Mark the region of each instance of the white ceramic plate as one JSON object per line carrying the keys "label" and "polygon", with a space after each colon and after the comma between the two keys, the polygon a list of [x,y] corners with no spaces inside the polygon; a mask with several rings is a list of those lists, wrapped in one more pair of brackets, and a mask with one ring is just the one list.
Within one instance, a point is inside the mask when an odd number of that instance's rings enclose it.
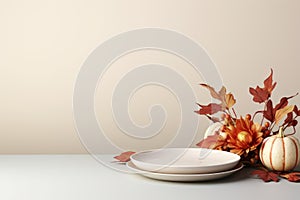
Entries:
{"label": "white ceramic plate", "polygon": [[209,173],[225,171],[234,168],[240,160],[240,156],[232,153],[223,151],[200,148],[167,148],[165,149],[160,149],[140,152],[135,154],[131,156],[131,160],[135,166],[142,170],[163,173],[169,173],[188,174]]}
{"label": "white ceramic plate", "polygon": [[239,164],[234,168],[230,170],[226,171],[213,173],[203,174],[168,174],[153,172],[145,171],[138,168],[131,162],[133,161],[130,161],[126,163],[127,167],[141,175],[145,176],[146,177],[154,179],[168,181],[183,182],[187,182],[206,181],[220,179],[230,175],[242,169],[244,165],[240,164]]}

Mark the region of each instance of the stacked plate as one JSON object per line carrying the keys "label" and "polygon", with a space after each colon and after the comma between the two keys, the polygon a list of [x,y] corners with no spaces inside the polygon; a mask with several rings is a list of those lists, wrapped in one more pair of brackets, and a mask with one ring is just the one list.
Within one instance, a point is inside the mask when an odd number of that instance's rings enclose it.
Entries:
{"label": "stacked plate", "polygon": [[229,152],[200,148],[167,148],[165,149],[159,149],[139,152],[131,156],[131,161],[127,162],[127,167],[144,176],[155,179],[170,181],[180,181],[185,182],[200,181],[204,181],[223,178],[236,172],[242,169],[243,165],[239,163],[240,159],[240,156]]}

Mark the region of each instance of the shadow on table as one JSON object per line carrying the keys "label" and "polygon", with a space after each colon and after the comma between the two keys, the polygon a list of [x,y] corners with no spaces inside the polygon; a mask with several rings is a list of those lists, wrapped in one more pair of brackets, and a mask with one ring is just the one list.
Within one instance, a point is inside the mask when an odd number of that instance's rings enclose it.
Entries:
{"label": "shadow on table", "polygon": [[195,182],[191,184],[195,184],[204,183],[207,184],[220,184],[233,182],[237,182],[242,181],[246,179],[249,179],[250,177],[251,172],[253,169],[244,167],[245,168],[227,177],[225,177],[221,179],[214,180],[202,182]]}
{"label": "shadow on table", "polygon": [[250,177],[251,172],[253,169],[245,167],[241,170],[233,174],[223,178],[214,180],[200,181],[191,182],[187,181],[188,182],[182,181],[173,181],[159,180],[141,176],[139,176],[139,178],[156,182],[171,184],[180,184],[191,185],[204,184],[206,185],[211,184],[216,185],[214,184],[219,184],[232,183],[242,181],[246,179],[249,179]]}

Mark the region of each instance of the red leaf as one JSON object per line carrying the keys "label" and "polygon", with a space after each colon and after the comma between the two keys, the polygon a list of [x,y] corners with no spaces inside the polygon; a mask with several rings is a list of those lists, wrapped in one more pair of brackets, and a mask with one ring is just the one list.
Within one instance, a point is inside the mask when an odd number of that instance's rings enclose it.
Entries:
{"label": "red leaf", "polygon": [[222,106],[219,104],[213,103],[209,103],[211,104],[205,105],[197,104],[201,107],[198,111],[194,111],[197,113],[201,115],[207,115],[207,114],[211,115],[216,113],[222,110]]}
{"label": "red leaf", "polygon": [[273,111],[273,104],[271,100],[268,100],[267,104],[266,105],[266,110],[263,111],[263,116],[272,123],[274,121],[275,113]]}
{"label": "red leaf", "polygon": [[273,83],[273,76],[272,78],[273,74],[273,70],[271,68],[271,73],[267,79],[265,79],[264,84],[264,90],[268,91],[269,94],[271,94],[277,83],[275,83],[277,82]]}
{"label": "red leaf", "polygon": [[284,125],[288,124],[286,125],[291,126],[293,122],[293,113],[291,112],[292,113],[288,113],[286,119],[284,121]]}
{"label": "red leaf", "polygon": [[262,103],[266,101],[269,97],[269,95],[268,91],[264,90],[264,89],[259,87],[258,85],[255,89],[250,87],[249,90],[250,94],[254,95],[253,96],[253,101],[258,103]]}
{"label": "red leaf", "polygon": [[207,137],[198,143],[196,145],[201,148],[206,148],[213,149],[218,140],[219,136],[218,134],[213,134],[215,135],[211,135]]}
{"label": "red leaf", "polygon": [[126,162],[130,161],[130,156],[136,153],[132,151],[126,151],[128,152],[124,152],[119,155],[114,157],[116,159],[120,162]]}
{"label": "red leaf", "polygon": [[297,94],[298,96],[298,93],[294,95],[289,97],[285,97],[281,98],[279,103],[275,106],[274,111],[274,113],[278,110],[288,105],[288,100],[296,96]]}
{"label": "red leaf", "polygon": [[282,177],[287,179],[288,181],[293,182],[300,182],[300,172],[293,172],[289,173],[280,175]]}
{"label": "red leaf", "polygon": [[290,125],[295,127],[298,123],[298,121],[296,120],[294,120],[290,123],[292,124]]}
{"label": "red leaf", "polygon": [[300,110],[297,109],[299,108],[295,105],[294,109],[294,113],[298,116],[300,116]]}
{"label": "red leaf", "polygon": [[258,86],[255,89],[250,87],[249,90],[250,94],[254,95],[253,96],[253,101],[255,102],[262,103],[269,99],[270,96],[277,83],[273,83],[273,71],[271,68],[271,74],[265,79],[264,84],[264,88],[262,88]]}
{"label": "red leaf", "polygon": [[268,182],[273,181],[278,182],[279,180],[278,175],[276,173],[267,171],[268,170],[255,170],[250,174],[258,176],[260,178],[265,182]]}

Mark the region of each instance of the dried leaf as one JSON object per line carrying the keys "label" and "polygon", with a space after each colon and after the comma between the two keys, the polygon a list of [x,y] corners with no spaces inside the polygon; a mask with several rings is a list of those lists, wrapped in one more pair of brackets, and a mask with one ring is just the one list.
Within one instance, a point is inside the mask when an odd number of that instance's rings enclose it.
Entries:
{"label": "dried leaf", "polygon": [[218,92],[212,87],[206,84],[199,84],[202,86],[206,88],[210,91],[211,96],[216,99],[217,99],[222,102],[222,105],[227,105],[226,102],[226,89],[223,85],[219,92]]}
{"label": "dried leaf", "polygon": [[265,79],[264,84],[264,88],[262,88],[258,86],[255,89],[250,87],[249,90],[250,94],[254,95],[253,96],[253,101],[258,103],[262,103],[269,99],[270,96],[277,83],[273,83],[273,71],[271,68],[271,74]]}
{"label": "dried leaf", "polygon": [[285,97],[281,98],[279,103],[276,105],[274,109],[275,109],[274,113],[275,112],[280,109],[286,106],[287,104],[288,106],[288,100],[296,96],[297,94],[298,96],[298,93],[294,95],[289,97]]}
{"label": "dried leaf", "polygon": [[206,138],[202,140],[198,143],[196,145],[201,148],[206,148],[213,149],[215,146],[218,140],[219,136],[218,134],[214,134],[214,135],[207,136]]}
{"label": "dried leaf", "polygon": [[116,159],[120,162],[126,162],[130,161],[130,156],[136,153],[132,151],[126,151],[128,152],[124,152],[119,155],[114,157]]}
{"label": "dried leaf", "polygon": [[285,106],[286,107],[280,109],[276,111],[275,116],[275,123],[278,124],[279,122],[284,116],[293,111],[294,107],[294,105],[289,105]]}
{"label": "dried leaf", "polygon": [[[215,91],[216,90],[212,87],[206,84],[199,84],[202,86],[208,89],[209,90],[212,97],[221,101],[222,101],[222,98],[221,98],[219,93]],[[224,89],[224,87],[222,87],[220,91],[220,94]]]}
{"label": "dried leaf", "polygon": [[277,83],[275,83],[277,82],[273,83],[273,71],[271,68],[271,73],[268,78],[264,81],[264,90],[268,91],[269,94],[271,94]]}
{"label": "dried leaf", "polygon": [[295,107],[297,106],[294,106],[294,109],[293,112],[288,113],[286,119],[284,121],[283,126],[290,127],[292,126],[295,134],[296,129],[295,131],[295,127],[298,123],[298,122],[294,117],[293,113],[295,112],[295,113],[298,113],[294,111],[297,110],[297,107],[296,109]]}
{"label": "dried leaf", "polygon": [[300,172],[290,172],[292,173],[282,174],[280,176],[287,179],[288,181],[293,182],[300,182]]}
{"label": "dried leaf", "polygon": [[[218,104],[213,103],[206,106],[200,105],[199,105],[202,109],[203,111],[195,111],[199,114],[213,114],[219,111],[220,111],[231,108],[236,102],[233,95],[230,93],[226,94],[226,89],[223,85],[219,92],[218,92],[212,87],[206,84],[199,84],[202,86],[208,89],[209,90],[212,97],[219,100],[222,103]],[[211,111],[208,110],[213,110]]]}
{"label": "dried leaf", "polygon": [[293,122],[293,114],[291,111],[289,114],[288,112],[286,119],[284,120],[284,124],[283,125],[291,126]]}
{"label": "dried leaf", "polygon": [[290,123],[292,124],[290,125],[295,127],[298,123],[298,121],[296,120],[294,120]]}
{"label": "dried leaf", "polygon": [[272,123],[274,121],[275,113],[272,111],[274,111],[273,106],[272,100],[268,100],[267,104],[266,105],[266,110],[263,111],[263,116]]}
{"label": "dried leaf", "polygon": [[300,116],[300,110],[298,110],[298,108],[295,104],[294,110],[293,110],[296,115],[299,116]]}
{"label": "dried leaf", "polygon": [[226,94],[225,97],[226,108],[228,109],[232,107],[236,102],[236,100],[235,100],[233,95],[230,93],[228,94]]}
{"label": "dried leaf", "polygon": [[194,111],[197,113],[201,115],[207,115],[207,114],[211,115],[223,110],[221,105],[219,104],[213,103],[209,103],[211,104],[205,105],[197,104],[201,107],[200,108],[198,111]]}
{"label": "dried leaf", "polygon": [[220,93],[218,93],[221,101],[223,102],[225,100],[226,90],[226,89],[223,85],[222,87],[219,92]]}
{"label": "dried leaf", "polygon": [[266,101],[269,97],[269,95],[268,91],[264,90],[264,89],[259,87],[258,85],[255,89],[250,87],[249,90],[250,94],[254,95],[253,96],[253,101],[258,103],[262,103]]}
{"label": "dried leaf", "polygon": [[276,173],[267,171],[268,170],[259,170],[261,169],[252,171],[252,173],[250,174],[258,176],[260,178],[265,182],[268,182],[273,181],[278,182],[279,180],[278,175]]}
{"label": "dried leaf", "polygon": [[280,102],[276,105],[274,109],[276,113],[276,111],[283,108],[288,105],[288,99],[286,97],[282,97],[284,98],[281,98]]}

